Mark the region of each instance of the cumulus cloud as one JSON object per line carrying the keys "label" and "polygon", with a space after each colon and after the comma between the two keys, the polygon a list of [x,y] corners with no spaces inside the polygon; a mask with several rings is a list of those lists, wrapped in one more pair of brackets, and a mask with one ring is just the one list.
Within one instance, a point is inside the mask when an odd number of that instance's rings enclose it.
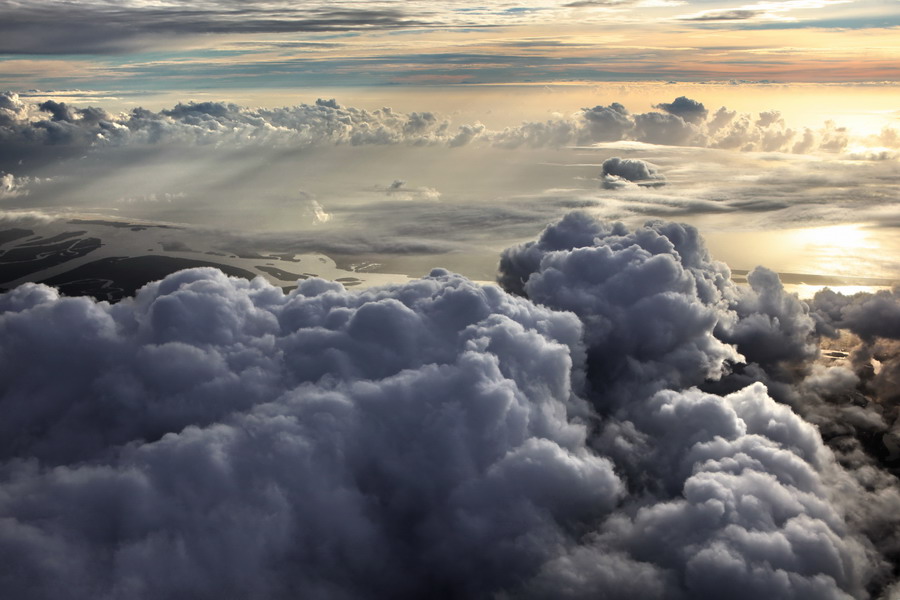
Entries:
{"label": "cumulus cloud", "polygon": [[2,158],[17,160],[31,148],[54,148],[78,152],[88,148],[99,149],[106,147],[175,145],[224,146],[278,146],[398,144],[422,145],[439,143],[444,144],[460,136],[447,131],[449,123],[430,113],[398,113],[388,108],[369,111],[341,106],[333,99],[275,109],[255,109],[222,102],[189,102],[156,112],[138,108],[122,114],[111,115],[101,109],[72,107],[66,103],[49,100],[35,105],[24,102],[14,93],[5,93],[0,108],[0,141],[7,147]]}
{"label": "cumulus cloud", "polygon": [[0,173],[0,199],[14,197],[28,194],[27,185],[34,179],[27,177],[16,177],[10,173]]}
{"label": "cumulus cloud", "polygon": [[591,371],[595,379],[603,379],[602,387],[621,384],[628,393],[638,381],[638,396],[648,389],[681,388],[716,380],[740,367],[741,373],[761,372],[759,379],[739,377],[740,387],[758,379],[767,382],[817,357],[820,323],[805,302],[786,292],[776,273],[759,266],[748,275],[748,286],[738,286],[731,280],[729,268],[711,257],[698,231],[690,226],[654,220],[632,232],[621,224],[601,223],[586,213],[574,212],[547,228],[536,241],[509,248],[501,256],[499,282],[506,289],[553,308],[574,311],[584,323]]}
{"label": "cumulus cloud", "polygon": [[756,363],[770,369],[787,362],[808,360],[817,354],[815,324],[806,305],[785,292],[776,274],[766,269],[755,269],[748,277],[752,287],[743,289],[732,283],[727,265],[712,259],[696,228],[656,220],[632,232],[620,224],[601,223],[587,214],[575,212],[545,229],[538,239],[503,251],[499,280],[506,290],[524,295],[546,306],[575,312],[585,324],[591,371],[605,380],[603,386],[639,381],[642,387],[687,387],[729,373],[731,363]]}
{"label": "cumulus cloud", "polygon": [[611,141],[623,139],[628,132],[633,128],[633,124],[629,116],[630,114],[624,106],[619,103],[615,102],[607,106],[596,106],[591,109],[584,109],[582,115],[587,124],[585,133],[592,142],[601,141]]}
{"label": "cumulus cloud", "polygon": [[332,215],[326,212],[322,205],[314,199],[310,201],[310,205],[313,215],[313,223],[316,224],[326,223],[332,219]]}
{"label": "cumulus cloud", "polygon": [[[441,272],[409,285],[356,294],[321,280],[306,280],[289,296],[261,281],[234,281],[213,270],[184,271],[143,289],[136,298],[111,307],[82,298],[60,298],[52,289],[30,284],[2,296],[4,471],[2,547],[9,574],[0,581],[5,593],[21,598],[109,596],[156,597],[177,594],[288,597],[298,589],[317,597],[419,597],[434,589],[478,597],[516,583],[576,537],[576,523],[592,521],[611,510],[624,490],[609,461],[586,448],[585,405],[573,393],[570,374],[580,354],[579,321]],[[35,359],[51,350],[58,361],[57,377],[34,389],[34,376],[51,365]]]}
{"label": "cumulus cloud", "polygon": [[749,273],[747,277],[749,288],[737,288],[732,307],[739,318],[731,324],[723,326],[721,335],[724,339],[737,345],[748,360],[766,367],[767,371],[783,363],[804,363],[818,356],[817,320],[810,315],[809,306],[794,295],[786,293],[777,273],[763,267],[758,267]]}
{"label": "cumulus cloud", "polygon": [[[693,511],[687,489],[700,480],[703,488],[724,493],[720,476],[703,473],[709,464],[667,462],[679,452],[664,441],[670,434],[682,444],[686,438],[671,430],[689,416],[675,407],[659,408],[670,402],[696,404],[698,420],[686,428],[685,435],[709,435],[711,439],[731,439],[713,423],[735,423],[734,418],[712,417],[723,407],[723,396],[677,391],[693,385],[727,394],[724,398],[753,398],[756,423],[784,427],[788,413],[794,433],[781,429],[777,439],[806,440],[802,454],[828,476],[828,485],[846,495],[836,506],[869,541],[852,552],[858,565],[868,564],[879,572],[881,560],[863,559],[875,552],[891,558],[900,547],[894,515],[900,507],[900,485],[884,468],[893,436],[872,445],[887,429],[876,404],[863,398],[859,378],[846,368],[813,366],[819,354],[819,334],[828,330],[822,316],[784,289],[775,273],[760,267],[748,274],[748,287],[735,286],[725,265],[712,260],[694,228],[654,221],[633,232],[618,224],[602,223],[577,212],[548,227],[536,241],[506,250],[501,259],[500,284],[549,307],[574,311],[584,324],[591,403],[606,417],[593,444],[614,460],[630,485],[673,496],[659,511],[667,519],[642,540],[648,557],[662,551],[658,535],[672,527],[688,538],[704,526],[697,524],[678,529]],[[764,592],[790,596],[774,571],[755,569],[736,559],[733,573],[754,573],[752,579],[741,579],[750,598]],[[741,553],[717,532],[708,552],[711,559],[697,574],[704,579],[723,556],[736,557]],[[722,463],[730,473],[755,480],[742,466],[744,459],[733,454]],[[806,416],[830,436],[827,452],[812,428],[799,415]],[[660,411],[674,416],[665,426],[649,426],[648,417]],[[616,539],[641,519],[630,515],[611,538]],[[815,595],[830,595],[815,582],[799,584]],[[774,405],[761,387],[799,412]],[[732,485],[744,486],[729,476],[727,498],[734,498]],[[694,589],[694,595],[711,594],[711,586]],[[881,586],[887,583],[883,571],[875,577]],[[654,513],[658,509],[644,508],[637,515]],[[689,563],[696,554],[681,557]],[[866,595],[859,589],[850,596]]]}
{"label": "cumulus cloud", "polygon": [[243,107],[232,103],[208,101],[180,103],[157,112],[138,108],[118,115],[93,107],[80,108],[51,98],[35,104],[9,91],[0,95],[0,166],[8,172],[23,159],[36,162],[80,155],[86,151],[125,147],[146,148],[174,146],[217,148],[267,147],[300,148],[311,146],[349,145],[353,146],[376,145],[442,146],[454,148],[481,143],[509,149],[523,147],[542,148],[630,140],[659,144],[748,150],[808,152],[814,151],[843,152],[849,142],[849,131],[830,122],[817,131],[807,130],[802,134],[786,126],[777,111],[762,112],[756,117],[721,108],[710,119],[703,103],[683,97],[656,106],[663,111],[632,114],[620,103],[584,109],[568,117],[555,117],[543,122],[529,122],[495,131],[480,123],[452,125],[449,120],[431,112],[402,113],[386,107],[372,111],[343,106],[334,99],[319,99],[313,103],[271,109]]}
{"label": "cumulus cloud", "polygon": [[614,189],[630,182],[643,186],[657,186],[665,184],[665,178],[659,171],[657,166],[639,159],[622,159],[618,157],[611,157],[603,162],[601,174],[603,181],[603,186],[609,189]]}
{"label": "cumulus cloud", "polygon": [[700,129],[680,116],[666,113],[651,112],[635,115],[635,139],[645,142],[666,145],[691,145],[704,146],[703,134]]}
{"label": "cumulus cloud", "polygon": [[846,296],[827,289],[816,294],[813,301],[816,309],[826,316],[829,322],[836,327],[850,330],[868,342],[877,338],[900,339],[900,289],[895,288],[891,290],[884,290],[873,293],[861,293],[850,296]]}
{"label": "cumulus cloud", "polygon": [[708,111],[702,103],[684,96],[680,96],[670,103],[662,103],[654,105],[654,108],[658,108],[670,114],[680,117],[686,121],[693,123],[699,123],[705,121],[708,115]]}
{"label": "cumulus cloud", "polygon": [[810,306],[785,290],[776,273],[761,266],[747,274],[748,286],[734,284],[727,266],[711,257],[698,231],[690,226],[654,220],[632,232],[621,224],[604,223],[578,211],[547,227],[537,240],[506,249],[501,256],[499,282],[507,291],[524,295],[546,306],[575,312],[584,322],[590,369],[595,380],[603,379],[601,386],[621,385],[625,395],[640,396],[648,389],[677,388],[704,384],[711,389],[733,391],[757,380],[772,385],[805,374],[809,364],[818,357],[820,335],[828,330],[826,322]]}
{"label": "cumulus cloud", "polygon": [[872,293],[859,293],[848,297],[828,289],[818,292],[813,300],[813,307],[823,318],[826,324],[837,330],[846,330],[859,337],[858,342],[846,348],[851,352],[851,364],[863,387],[882,403],[877,407],[886,421],[892,425],[892,437],[900,433],[900,336],[900,288]]}
{"label": "cumulus cloud", "polygon": [[[306,278],[289,294],[263,281],[234,280],[213,269],[185,270],[142,288],[135,297],[113,305],[84,298],[66,298],[44,285],[26,284],[0,296],[0,550],[7,568],[0,577],[0,591],[17,598],[294,597],[299,591],[311,597],[583,597],[684,599],[705,597],[866,598],[891,586],[890,540],[877,532],[897,531],[898,488],[875,462],[842,466],[814,426],[756,382],[722,395],[695,386],[727,376],[732,366],[751,359],[763,370],[812,351],[802,343],[816,328],[809,313],[765,269],[750,273],[751,288],[738,291],[725,265],[712,259],[695,228],[656,221],[634,230],[575,212],[547,228],[537,240],[503,252],[499,286],[481,286],[442,270],[405,284],[349,293],[336,283]],[[807,395],[853,385],[853,375],[835,371],[805,380]]]}
{"label": "cumulus cloud", "polygon": [[817,131],[808,129],[801,133],[787,126],[777,111],[764,111],[755,116],[721,107],[710,116],[708,110],[701,102],[682,96],[669,103],[658,103],[653,106],[661,111],[633,114],[619,103],[585,109],[569,118],[558,118],[542,122],[530,122],[498,132],[487,132],[484,137],[501,147],[532,147],[594,144],[613,141],[632,140],[655,144],[721,148],[745,151],[777,151],[803,153],[815,151],[842,152],[848,144],[848,131],[831,123],[826,123]]}

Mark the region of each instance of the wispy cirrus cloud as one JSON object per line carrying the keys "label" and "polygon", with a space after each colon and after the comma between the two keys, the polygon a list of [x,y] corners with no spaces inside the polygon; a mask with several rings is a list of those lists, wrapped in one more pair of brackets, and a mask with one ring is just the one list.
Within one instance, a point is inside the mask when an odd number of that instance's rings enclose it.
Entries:
{"label": "wispy cirrus cloud", "polygon": [[225,1],[213,1],[190,6],[175,2],[148,3],[134,0],[122,3],[90,2],[75,4],[53,0],[45,0],[26,4],[8,1],[0,3],[0,40],[0,54],[114,53],[137,50],[151,45],[147,38],[186,35],[319,32],[344,32],[429,26],[429,21],[412,15],[396,3],[372,4],[358,3],[344,6],[322,3],[297,7],[287,2],[265,3],[241,3]]}
{"label": "wispy cirrus cloud", "polygon": [[677,17],[676,20],[700,22],[718,22],[758,20],[773,21],[796,21],[796,17],[785,14],[795,10],[820,9],[836,5],[849,4],[853,0],[785,0],[778,2],[760,2],[735,8],[715,8]]}

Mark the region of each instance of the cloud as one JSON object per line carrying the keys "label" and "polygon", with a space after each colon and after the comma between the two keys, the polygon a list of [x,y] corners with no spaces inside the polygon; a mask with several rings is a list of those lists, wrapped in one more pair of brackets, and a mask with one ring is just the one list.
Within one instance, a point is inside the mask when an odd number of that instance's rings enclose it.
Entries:
{"label": "cloud", "polygon": [[586,133],[590,142],[619,140],[624,138],[626,134],[632,130],[633,124],[629,117],[629,113],[625,107],[618,103],[613,103],[606,107],[600,105],[590,109],[584,109],[582,115],[586,123]]}
{"label": "cloud", "polygon": [[415,187],[407,186],[405,180],[396,179],[390,185],[383,188],[379,187],[378,189],[382,189],[387,196],[393,199],[411,201],[435,201],[440,200],[441,194],[437,189],[425,186],[419,187]]}
{"label": "cloud", "polygon": [[696,123],[702,122],[706,120],[708,112],[702,103],[688,98],[684,96],[680,96],[670,103],[662,103],[654,105],[654,108],[659,108],[670,114],[681,117],[687,122]]}
{"label": "cloud", "polygon": [[725,326],[721,334],[723,339],[738,346],[748,361],[760,364],[770,371],[780,363],[804,363],[818,356],[817,322],[810,314],[809,306],[794,296],[786,293],[777,273],[763,267],[757,267],[746,276],[750,288],[736,288],[736,297],[732,306],[739,318],[733,325]]}
{"label": "cloud", "polygon": [[768,384],[792,380],[819,356],[819,337],[826,328],[822,317],[807,304],[787,292],[775,272],[759,266],[747,275],[748,287],[734,284],[727,266],[711,257],[698,231],[690,226],[652,220],[631,233],[621,224],[601,223],[585,213],[574,212],[546,228],[538,239],[503,251],[498,280],[504,288],[552,308],[572,311],[584,322],[590,373],[601,389],[619,385],[621,398],[645,395],[650,390],[705,385],[710,389],[733,391],[757,380]]}
{"label": "cloud", "polygon": [[[726,266],[711,259],[695,228],[655,221],[632,233],[621,224],[602,224],[585,213],[574,212],[547,228],[536,241],[507,249],[501,254],[499,282],[508,291],[522,294],[543,305],[574,312],[585,323],[585,337],[589,352],[589,366],[597,385],[603,388],[618,386],[637,387],[640,395],[650,389],[696,385],[708,379],[716,379],[728,370],[727,362],[742,360],[735,348],[720,341],[715,334],[724,293],[733,293]],[[625,388],[619,392],[622,402],[634,394]]]}
{"label": "cloud", "polygon": [[635,139],[644,142],[666,145],[687,146],[692,145],[705,146],[706,144],[699,128],[684,120],[681,116],[669,114],[653,112],[635,115]]}
{"label": "cloud", "polygon": [[644,395],[647,389],[681,388],[721,379],[736,367],[762,369],[767,383],[779,377],[784,369],[793,369],[817,357],[820,324],[806,303],[787,293],[775,273],[759,266],[747,275],[749,287],[734,285],[727,266],[711,257],[698,231],[690,226],[652,220],[631,233],[621,224],[601,223],[585,213],[574,212],[546,228],[537,240],[507,249],[501,254],[499,281],[504,288],[552,308],[573,311],[584,323],[590,371],[602,389],[620,385],[622,398]]}
{"label": "cloud", "polygon": [[[575,114],[493,131],[478,123],[452,126],[450,121],[432,112],[399,113],[388,107],[370,111],[341,105],[334,99],[320,99],[313,103],[271,109],[243,107],[232,103],[211,101],[182,103],[156,112],[141,108],[114,115],[95,107],[79,108],[53,98],[34,103],[6,91],[0,98],[0,167],[9,173],[22,161],[30,165],[51,164],[60,160],[113,148],[147,149],[173,147],[220,149],[390,145],[459,147],[479,144],[511,149],[522,147],[549,148],[629,140],[662,145],[709,147],[755,151],[842,152],[849,144],[849,131],[829,121],[818,131],[806,130],[802,135],[786,126],[776,111],[763,111],[756,118],[720,108],[709,120],[704,104],[684,97],[655,105],[667,112],[632,114],[620,103],[583,109]],[[882,136],[889,142],[889,132]]]}
{"label": "cloud", "polygon": [[900,339],[900,289],[878,291],[874,293],[860,293],[849,297],[830,290],[824,290],[816,294],[813,301],[815,308],[828,319],[829,323],[836,327],[849,330],[866,341],[872,341],[877,337],[892,339]]}
{"label": "cloud", "polygon": [[[638,559],[680,564],[692,597],[710,594],[715,586],[736,584],[734,593],[790,595],[798,593],[831,594],[816,581],[791,580],[800,587],[779,590],[778,568],[748,566],[740,556],[769,534],[743,523],[742,510],[724,510],[731,525],[718,529],[723,513],[717,508],[710,515],[714,533],[705,539],[701,507],[717,498],[730,502],[748,492],[776,512],[783,498],[809,506],[820,506],[813,496],[795,497],[801,472],[779,475],[774,463],[754,473],[744,467],[770,452],[752,441],[754,426],[768,428],[763,437],[787,442],[828,480],[848,494],[835,504],[833,516],[843,514],[868,539],[839,560],[863,572],[870,568],[878,586],[888,586],[880,561],[868,562],[872,549],[889,558],[900,545],[893,520],[900,503],[900,485],[885,469],[890,442],[876,402],[852,398],[861,379],[843,367],[814,367],[823,319],[805,303],[785,292],[775,273],[761,267],[748,274],[749,288],[733,285],[726,266],[711,259],[695,229],[654,221],[632,232],[617,224],[604,224],[577,212],[548,227],[536,241],[506,250],[501,259],[500,284],[549,307],[574,311],[584,323],[590,400],[607,417],[592,445],[613,458],[629,485],[669,499],[605,523],[613,532],[598,535],[598,553],[621,550],[623,543]],[[691,446],[691,452],[725,451],[708,462],[679,459],[679,449],[668,446],[668,435],[680,447]],[[762,387],[830,434],[828,451],[810,424],[769,398]],[[769,539],[785,542],[805,529],[807,514],[799,518]],[[785,485],[786,495],[739,491]],[[666,531],[674,531],[672,539],[696,541],[665,548]],[[725,396],[682,390],[695,384]],[[718,577],[715,572],[731,572],[735,580]]]}
{"label": "cloud", "polygon": [[704,11],[691,15],[679,17],[679,20],[687,21],[708,22],[722,22],[750,20],[766,14],[766,11],[759,9],[733,9],[731,10],[718,10]]}
{"label": "cloud", "polygon": [[17,177],[10,173],[0,173],[0,200],[29,194],[27,186],[34,181],[34,178],[26,177]]}
{"label": "cloud", "polygon": [[[632,114],[620,103],[583,110],[570,118],[553,119],[543,122],[529,122],[497,132],[488,132],[482,137],[492,140],[495,145],[505,148],[580,145],[629,140],[661,145],[721,148],[748,151],[808,153],[813,152],[843,152],[849,142],[849,131],[830,122],[826,122],[823,127],[815,131],[807,129],[801,133],[787,126],[778,111],[762,111],[756,117],[721,107],[709,118],[709,112],[702,103],[682,96],[669,103],[658,103],[653,106],[664,111]],[[891,140],[889,131],[883,135],[887,141]]]}
{"label": "cloud", "polygon": [[[570,374],[580,354],[579,324],[571,314],[555,313],[441,272],[405,286],[349,295],[340,285],[307,279],[289,296],[261,281],[230,280],[215,270],[184,271],[143,289],[134,300],[111,306],[80,298],[60,298],[52,289],[29,284],[1,297],[4,356],[4,462],[30,456],[57,468],[7,471],[0,507],[6,521],[0,545],[16,571],[43,578],[3,578],[4,591],[20,597],[43,597],[65,590],[70,597],[93,597],[125,588],[136,598],[191,592],[203,596],[228,593],[285,595],[299,586],[314,594],[418,596],[437,585],[470,596],[515,583],[565,543],[574,543],[573,522],[592,520],[610,510],[623,491],[609,461],[587,450],[580,416],[588,411],[570,387]],[[36,357],[50,350],[61,362],[56,378],[28,391],[41,367]],[[32,509],[57,516],[53,523],[33,519]],[[113,551],[116,567],[102,566]]]}
{"label": "cloud", "polygon": [[[873,411],[878,411],[876,425],[883,423],[882,417],[886,420],[895,437],[900,430],[897,409],[900,404],[900,333],[900,290],[896,288],[872,293],[863,292],[848,296],[826,289],[817,293],[811,304],[827,325],[839,331],[844,330],[858,336],[858,340],[847,345],[844,349],[849,351],[851,359],[850,365],[859,379],[861,388],[868,391],[881,404],[868,407]],[[893,461],[900,461],[900,454],[891,451]],[[888,438],[881,443],[891,443]],[[878,448],[883,451],[885,446]]]}
{"label": "cloud", "polygon": [[393,7],[375,7],[361,4],[339,7],[323,3],[304,6],[302,10],[287,2],[260,4],[235,3],[229,0],[216,0],[199,7],[187,8],[176,2],[163,2],[150,6],[140,0],[133,0],[112,5],[98,2],[84,2],[77,5],[53,0],[43,0],[30,5],[13,5],[4,7],[5,18],[0,28],[3,40],[0,51],[7,54],[52,54],[128,52],[142,49],[157,38],[205,34],[287,33],[308,32],[349,32],[361,30],[391,30],[401,28],[429,26],[428,22]]}
{"label": "cloud", "polygon": [[577,0],[575,1],[566,3],[564,6],[573,8],[592,7],[620,6],[620,5],[633,3],[636,0]]}
{"label": "cloud", "polygon": [[[754,4],[732,9],[719,9],[705,10],[689,15],[680,16],[676,20],[710,23],[721,22],[752,21],[776,21],[775,23],[749,24],[745,28],[789,28],[822,26],[821,21],[813,20],[806,20],[799,25],[797,19],[786,17],[785,13],[800,9],[820,9],[831,5],[846,4],[846,0],[787,0],[779,2],[768,2]],[[847,20],[848,26],[856,25],[856,21],[861,20],[857,17],[852,17]]]}
{"label": "cloud", "polygon": [[665,178],[655,165],[639,159],[622,159],[618,157],[612,157],[603,161],[601,175],[603,182],[603,186],[610,189],[614,189],[628,182],[644,186],[657,186],[665,184]]}
{"label": "cloud", "polygon": [[[318,278],[305,279],[289,295],[261,280],[234,280],[211,268],[171,274],[116,305],[63,296],[43,285],[27,284],[0,296],[0,550],[8,567],[0,585],[6,594],[23,598],[222,596],[288,598],[301,589],[310,597],[423,597],[439,592],[455,596],[696,598],[709,596],[859,598],[890,586],[890,569],[876,531],[896,530],[896,492],[869,463],[870,487],[861,483],[862,469],[844,469],[813,426],[755,382],[723,396],[693,387],[726,374],[746,342],[723,342],[719,326],[770,314],[766,327],[792,339],[802,336],[781,321],[808,322],[765,270],[750,276],[755,285],[742,295],[690,226],[658,222],[633,230],[576,213],[548,227],[537,240],[503,253],[500,282],[525,298],[438,269],[422,280],[354,293]],[[805,391],[849,385],[850,379],[820,375]],[[780,359],[772,348],[760,369]]]}
{"label": "cloud", "polygon": [[[824,597],[858,597],[866,595],[857,578],[868,576],[867,546],[842,537],[841,508],[821,502],[821,487],[831,476],[828,456],[815,429],[784,406],[773,402],[759,383],[722,398],[696,391],[659,393],[627,413],[630,420],[610,429],[606,438],[611,444],[617,434],[639,445],[629,449],[635,476],[649,468],[649,482],[668,486],[671,499],[642,506],[636,512],[610,525],[610,531],[598,539],[616,547],[628,547],[634,557],[657,564],[675,565],[691,598],[725,594],[749,598],[770,594],[777,597],[819,596]],[[816,551],[804,544],[815,539]],[[819,568],[831,563],[827,576]],[[816,563],[817,576],[807,569]]]}
{"label": "cloud", "polygon": [[310,206],[312,210],[313,214],[313,223],[317,224],[326,223],[332,219],[332,215],[326,212],[320,203],[313,198],[310,202]]}
{"label": "cloud", "polygon": [[251,109],[228,103],[211,101],[182,103],[157,113],[141,108],[119,115],[111,115],[98,108],[74,108],[65,103],[48,100],[32,107],[20,101],[16,94],[6,94],[5,106],[0,106],[5,127],[0,133],[0,138],[9,145],[29,146],[33,145],[90,147],[95,148],[136,145],[184,144],[217,146],[343,144],[353,145],[406,143],[416,145],[447,142],[451,137],[445,132],[448,124],[430,113],[396,113],[389,108],[371,111],[342,107],[333,99],[275,109]]}

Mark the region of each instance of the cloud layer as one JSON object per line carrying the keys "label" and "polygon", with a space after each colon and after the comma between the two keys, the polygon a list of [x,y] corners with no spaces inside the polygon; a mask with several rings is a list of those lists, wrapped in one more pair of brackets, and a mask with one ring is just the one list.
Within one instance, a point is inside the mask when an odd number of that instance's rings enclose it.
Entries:
{"label": "cloud layer", "polygon": [[496,132],[477,122],[452,126],[450,121],[432,112],[401,113],[388,108],[371,111],[339,105],[334,99],[274,109],[250,108],[222,102],[189,102],[156,112],[138,108],[116,116],[96,107],[81,108],[50,99],[39,103],[31,103],[10,92],[0,93],[0,141],[3,145],[0,163],[7,171],[21,159],[43,156],[44,160],[55,155],[122,146],[145,147],[172,145],[232,148],[270,146],[301,148],[312,145],[437,145],[457,147],[479,142],[503,148],[585,145],[628,139],[655,144],[788,152],[841,151],[848,145],[848,131],[828,123],[819,131],[790,129],[776,111],[759,113],[758,118],[721,108],[709,119],[702,103],[683,97],[656,106],[665,111],[632,114],[620,103],[584,109],[569,117],[560,117],[544,122],[528,122]]}
{"label": "cloud layer", "polygon": [[[115,305],[61,296],[46,286],[27,284],[0,296],[0,478],[0,551],[7,566],[0,589],[15,598],[212,597],[368,597],[582,597],[687,599],[700,597],[865,598],[890,593],[890,541],[877,532],[896,530],[898,487],[875,462],[842,465],[814,426],[770,396],[761,379],[818,397],[848,383],[821,374],[790,379],[786,365],[815,356],[818,326],[808,306],[784,292],[774,273],[761,269],[751,273],[748,290],[733,285],[726,266],[711,259],[696,229],[657,221],[635,231],[575,213],[546,229],[538,240],[504,252],[500,287],[482,287],[442,270],[407,284],[354,293],[320,279],[306,279],[289,295],[263,281],[234,280],[211,268],[178,272]],[[744,376],[736,391],[720,394],[695,387]]]}

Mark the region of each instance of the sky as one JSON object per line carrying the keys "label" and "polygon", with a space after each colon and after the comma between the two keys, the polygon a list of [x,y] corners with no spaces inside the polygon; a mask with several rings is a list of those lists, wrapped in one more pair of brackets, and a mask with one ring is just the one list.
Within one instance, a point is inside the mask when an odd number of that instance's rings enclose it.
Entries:
{"label": "sky", "polygon": [[664,80],[768,80],[782,82],[893,82],[898,78],[896,28],[900,23],[900,9],[894,0],[791,0],[753,3],[693,2],[670,0],[481,3],[461,1],[440,5],[422,2],[239,2],[230,0],[186,3],[175,1],[75,2],[33,0],[3,2],[0,50],[5,63],[0,84],[9,87],[139,91],[432,84],[494,84]]}
{"label": "sky", "polygon": [[[472,207],[516,210],[543,197],[566,196],[565,202],[598,203],[597,176],[603,161],[618,154],[666,163],[669,186],[604,195],[600,216],[639,223],[645,216],[677,216],[703,226],[719,255],[739,270],[765,263],[780,271],[827,273],[829,268],[875,278],[900,277],[899,265],[865,250],[892,245],[894,216],[881,200],[896,198],[900,2],[885,0],[762,2],[748,5],[666,0],[504,3],[334,2],[62,2],[0,2],[0,88],[18,95],[7,116],[22,126],[4,144],[69,146],[66,158],[48,165],[10,151],[0,168],[7,179],[4,208],[20,211],[61,205],[78,212],[158,219],[226,231],[244,206],[239,235],[304,229],[302,210],[289,215],[270,204],[308,196],[336,217],[328,225],[342,239],[359,229],[346,209],[383,207],[389,229],[368,235],[383,240],[402,238],[394,212],[408,212],[411,229],[436,207],[421,200],[439,198],[465,222],[488,223]],[[386,127],[380,111],[388,106],[400,120],[416,114],[434,117],[428,139],[409,128],[378,136],[313,138],[294,114],[292,123],[272,121],[259,110],[316,105],[318,100],[335,100],[342,110],[375,113],[367,127]],[[477,227],[458,234],[467,240],[439,240],[455,254],[445,263],[386,256],[373,243],[368,253],[414,276],[436,266],[451,266],[484,281],[492,278],[496,253],[508,243],[525,239],[563,212],[551,209],[535,215],[528,230],[483,233],[496,243],[484,249]],[[100,107],[117,127],[139,127],[129,112],[139,108],[155,112],[170,137],[111,136],[101,123],[70,113],[84,133],[78,138],[42,138],[21,129],[46,117],[58,125],[66,115],[39,108],[47,100],[77,107]],[[662,122],[625,130],[567,135],[562,129],[585,129],[586,109],[619,103],[631,114],[682,115],[659,108],[681,97],[701,103],[706,113],[684,125],[696,134],[662,133]],[[797,246],[792,231],[778,238],[779,252],[761,252],[773,243],[749,238],[744,230],[794,229],[815,223],[864,231],[847,253],[871,257],[864,265],[828,262],[814,236]],[[210,164],[243,160],[242,149],[261,157],[272,149],[263,166],[228,186]],[[716,214],[712,204],[731,194],[754,195],[754,209],[736,219]],[[91,179],[59,195],[58,182],[85,167]],[[193,102],[227,103],[230,107],[212,116],[201,103],[194,117],[176,106]],[[713,192],[704,179],[724,166],[736,175]],[[779,210],[791,184],[785,178],[799,181],[801,205]],[[140,164],[140,177],[121,147],[157,156]],[[216,158],[189,150],[202,129],[204,149],[215,148]],[[343,164],[347,178],[318,169],[325,152],[327,165]],[[656,144],[654,149],[602,145],[621,140]],[[318,147],[296,162],[282,148]],[[168,198],[166,210],[148,210],[147,198]],[[394,181],[406,181],[404,193],[390,193]],[[414,245],[434,247],[415,232]],[[75,145],[91,149],[82,163]],[[720,236],[743,241],[737,251]],[[238,122],[245,134],[230,136]],[[687,155],[684,146],[704,149]],[[472,269],[471,254],[482,254]],[[175,128],[192,131],[178,138]]]}
{"label": "sky", "polygon": [[287,2],[279,0],[0,0],[0,564],[0,597],[29,599],[397,598],[896,599],[900,593],[900,18],[899,0],[468,2]]}

